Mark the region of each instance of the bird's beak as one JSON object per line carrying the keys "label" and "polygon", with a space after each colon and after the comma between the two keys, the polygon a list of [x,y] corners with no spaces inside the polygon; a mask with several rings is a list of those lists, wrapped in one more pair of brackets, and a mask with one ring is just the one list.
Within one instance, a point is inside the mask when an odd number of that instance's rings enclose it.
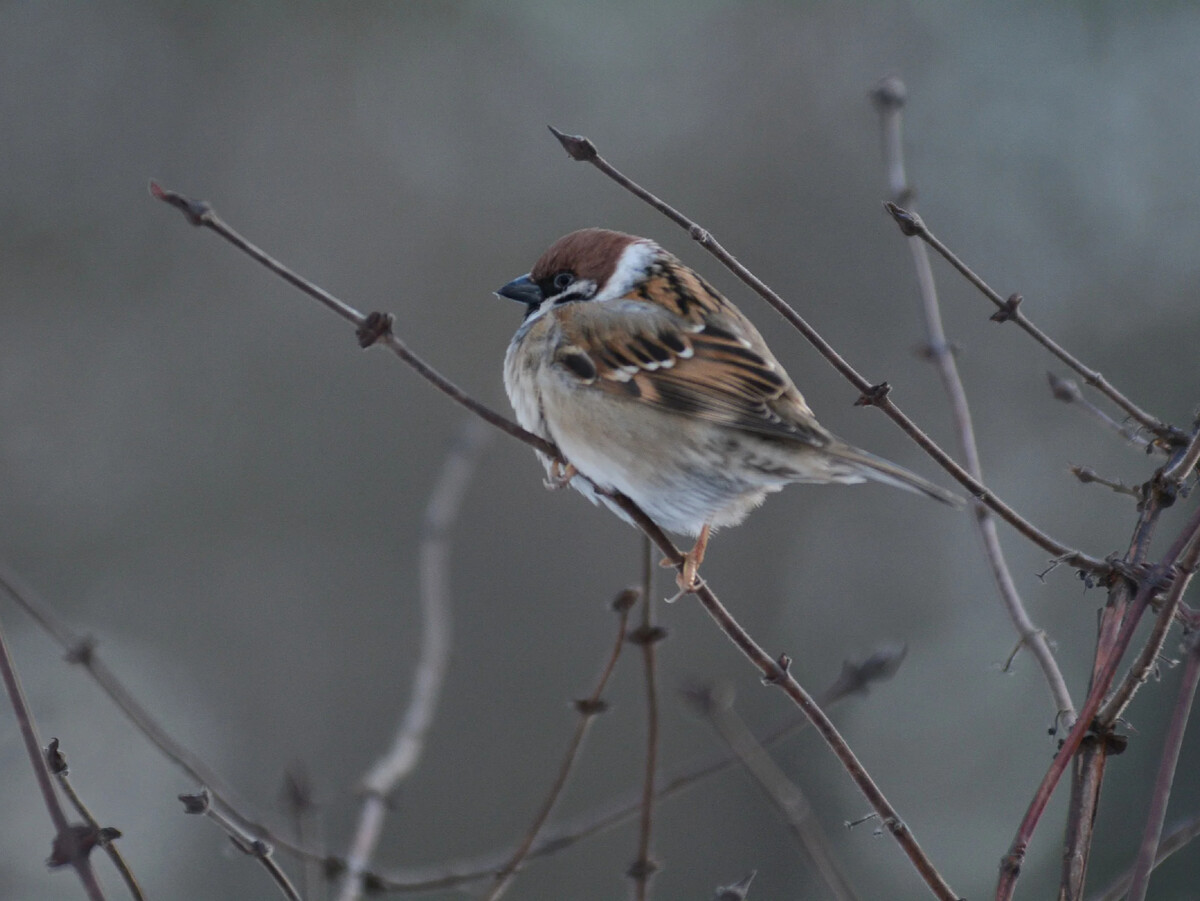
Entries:
{"label": "bird's beak", "polygon": [[543,293],[538,285],[526,274],[506,284],[495,292],[499,296],[520,302],[532,307],[538,307],[544,299]]}

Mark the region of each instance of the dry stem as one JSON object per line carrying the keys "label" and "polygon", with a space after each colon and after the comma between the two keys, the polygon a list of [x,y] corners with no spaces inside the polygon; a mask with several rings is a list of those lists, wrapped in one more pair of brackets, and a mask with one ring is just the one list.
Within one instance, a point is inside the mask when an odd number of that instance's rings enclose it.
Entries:
{"label": "dry stem", "polygon": [[[917,237],[909,237],[908,242],[916,270],[930,359],[935,364],[947,395],[967,471],[978,481],[983,481],[981,461],[966,392],[953,354],[946,340],[936,285],[926,246]],[[1056,723],[1060,722],[1068,729],[1073,725],[1076,715],[1071,696],[1044,631],[1034,624],[1015,585],[998,537],[993,515],[984,504],[976,503],[974,507],[976,525],[982,541],[985,555],[1000,593],[1002,603],[1024,646],[1032,652],[1042,671],[1056,708]],[[907,180],[903,156],[901,111],[906,97],[906,88],[897,77],[883,79],[872,95],[880,115],[885,164],[889,177],[889,189],[897,203],[914,195]]]}

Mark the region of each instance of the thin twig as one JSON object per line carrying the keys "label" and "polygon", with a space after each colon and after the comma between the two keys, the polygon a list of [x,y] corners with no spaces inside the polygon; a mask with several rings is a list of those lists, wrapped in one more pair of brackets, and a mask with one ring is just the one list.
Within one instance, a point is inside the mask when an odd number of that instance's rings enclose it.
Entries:
{"label": "thin twig", "polygon": [[1030,321],[1020,308],[1022,297],[1016,294],[1004,299],[976,274],[932,233],[919,216],[890,201],[885,206],[905,235],[918,237],[927,243],[997,307],[997,313],[992,316],[993,321],[1015,323],[1053,355],[1082,377],[1086,383],[1096,388],[1140,424],[1168,443],[1179,443],[1185,436],[1177,429],[1168,425],[1140,408],[1113,386],[1101,373],[1090,369]]}
{"label": "thin twig", "polygon": [[485,901],[498,901],[510,885],[517,871],[528,856],[544,825],[558,802],[572,772],[585,738],[596,716],[608,709],[603,694],[626,640],[629,614],[639,595],[636,589],[625,589],[614,600],[613,607],[619,618],[616,640],[592,692],[587,698],[577,700],[574,705],[579,717],[575,730],[565,752],[556,777],[541,807],[513,854],[495,875],[495,881]]}
{"label": "thin twig", "polygon": [[1151,797],[1151,803],[1140,847],[1133,867],[1128,895],[1129,901],[1144,901],[1159,846],[1169,798],[1174,780],[1179,755],[1200,676],[1200,644],[1197,640],[1199,633],[1194,633],[1188,637],[1188,653],[1175,704],[1164,740],[1163,752]]}
{"label": "thin twig", "polygon": [[750,886],[758,871],[752,871],[743,878],[731,884],[719,887],[714,895],[714,901],[744,901],[748,896]]}
{"label": "thin twig", "polygon": [[812,808],[805,794],[778,766],[734,709],[732,687],[703,686],[686,694],[694,706],[708,721],[732,753],[755,781],[767,799],[783,818],[797,845],[837,901],[855,901],[857,896],[833,854],[828,840],[815,818]]}
{"label": "thin twig", "polygon": [[98,842],[120,874],[134,901],[143,901],[144,895],[134,875],[115,843],[116,839],[121,837],[121,832],[111,827],[102,827],[99,822],[75,790],[71,782],[66,757],[57,738],[52,738],[49,745],[45,750],[45,758],[47,766],[56,779],[61,789],[75,809],[99,838]]}
{"label": "thin twig", "polygon": [[[1141,616],[1177,564],[1189,569],[1195,566],[1194,553],[1200,553],[1200,542],[1195,542],[1196,535],[1200,535],[1200,508],[1196,509],[1180,534],[1159,563],[1153,567],[1142,581],[1128,611],[1122,619],[1110,652],[1095,675],[1087,698],[1076,723],[1062,743],[1051,765],[1039,786],[1018,828],[1008,852],[1001,862],[1000,875],[995,896],[997,901],[1009,901],[1014,891],[1028,845],[1055,788],[1092,725],[1106,693],[1111,685],[1122,657],[1129,646]],[[1162,602],[1163,611],[1177,608],[1187,579],[1175,577]],[[1189,556],[1181,560],[1186,550]]]}
{"label": "thin twig", "polygon": [[356,901],[362,890],[362,875],[368,867],[381,834],[390,792],[415,769],[424,747],[425,736],[437,708],[449,660],[452,624],[449,584],[449,532],[457,518],[465,491],[490,433],[477,418],[467,421],[446,457],[425,510],[420,551],[420,598],[422,630],[419,659],[409,700],[390,749],[372,767],[362,781],[363,809],[347,858],[347,866],[338,901]]}
{"label": "thin twig", "polygon": [[666,635],[665,629],[654,625],[652,583],[653,579],[652,543],[647,534],[643,539],[642,594],[642,624],[629,638],[642,647],[647,708],[646,715],[646,749],[637,856],[627,873],[634,880],[636,901],[644,901],[648,896],[650,881],[659,867],[650,854],[656,785],[659,728],[659,706],[656,673],[656,646]]}
{"label": "thin twig", "polygon": [[[955,901],[958,897],[948,886],[826,715],[781,663],[770,658],[723,606],[708,585],[701,585],[694,593],[716,623],[771,684],[777,684],[811,720],[932,891],[940,900]],[[345,314],[339,301],[334,311],[358,324],[360,346],[383,341],[414,369],[443,392],[514,437],[555,458],[562,459],[557,448],[475,401],[400,344],[391,333],[391,319],[378,313],[366,318]],[[210,208],[152,184],[152,195],[183,211],[194,225],[208,227],[299,286],[308,284],[236,234],[219,220]],[[925,438],[950,467],[954,468],[981,499],[1008,512],[1011,521],[1024,524],[1067,563],[1080,568],[1107,572],[1110,565],[1059,545],[1020,519]],[[638,525],[683,574],[684,560],[680,551],[639,507],[622,494],[602,491]],[[303,289],[313,297],[333,298],[313,285]],[[878,398],[885,409],[894,407],[886,398]]]}
{"label": "thin twig", "polygon": [[[527,855],[527,859],[555,854],[596,835],[638,818],[643,807],[640,788],[625,797],[573,819],[551,830],[544,830]],[[391,892],[423,892],[460,887],[469,883],[493,877],[513,852],[505,851],[486,855],[439,868],[371,876],[381,889]],[[866,692],[871,684],[891,678],[905,656],[904,646],[884,646],[860,662],[845,661],[840,676],[819,694],[818,702],[823,708],[835,705],[852,694]],[[656,802],[681,793],[709,777],[729,769],[738,763],[736,756],[726,753],[687,767],[661,782],[656,792]],[[797,714],[759,740],[768,747],[810,726],[811,722],[802,714]]]}
{"label": "thin twig", "polygon": [[[1194,815],[1173,828],[1158,846],[1153,866],[1157,868],[1171,856],[1200,836],[1200,815]],[[1127,873],[1107,889],[1091,901],[1118,901],[1126,897],[1131,880],[1131,873]]]}
{"label": "thin twig", "polygon": [[1157,442],[1144,436],[1142,427],[1138,425],[1131,425],[1129,421],[1119,422],[1086,397],[1075,381],[1061,377],[1048,370],[1047,376],[1052,395],[1055,399],[1067,404],[1074,404],[1126,440],[1145,449],[1149,452],[1166,453],[1166,449]]}
{"label": "thin twig", "polygon": [[1162,472],[1162,480],[1178,488],[1196,469],[1197,465],[1200,461],[1200,426],[1197,426],[1183,453]]}
{"label": "thin twig", "polygon": [[[979,482],[983,481],[982,466],[966,392],[953,354],[945,335],[937,289],[926,245],[914,236],[907,239],[917,274],[930,361],[936,366],[947,396],[966,470]],[[1056,709],[1056,722],[1069,729],[1077,716],[1070,693],[1044,631],[1033,622],[1016,587],[999,540],[993,515],[985,505],[977,502],[974,507],[976,525],[1003,605],[1024,646],[1031,651],[1042,671]],[[899,78],[893,76],[882,80],[871,94],[880,116],[885,165],[889,176],[889,189],[896,203],[912,197],[903,160],[902,135],[902,111],[907,91]]]}
{"label": "thin twig", "polygon": [[1131,487],[1120,481],[1111,480],[1099,475],[1095,470],[1087,466],[1071,465],[1068,470],[1083,484],[1095,483],[1108,488],[1115,493],[1131,497],[1138,501],[1142,500],[1142,492],[1137,488]]}
{"label": "thin twig", "polygon": [[[14,574],[0,566],[0,588],[62,648],[67,661],[82,667],[97,685],[117,706],[129,722],[165,756],[197,782],[204,785],[213,797],[246,831],[269,836],[272,831],[239,812],[242,802],[236,801],[236,794],[220,776],[197,756],[172,737],[103,662],[93,638],[77,633],[63,622],[50,606]],[[278,837],[271,837],[276,844],[298,853],[308,851]]]}
{"label": "thin twig", "polygon": [[243,853],[258,860],[285,897],[291,901],[302,901],[301,897],[290,880],[274,858],[272,845],[243,829],[237,821],[215,804],[207,789],[201,789],[198,793],[180,795],[179,799],[184,805],[185,813],[193,815],[203,815],[215,822],[227,835],[235,847]]}
{"label": "thin twig", "polygon": [[207,202],[192,200],[176,192],[165,189],[152,180],[149,187],[152,196],[181,211],[193,226],[208,228],[292,285],[356,327],[360,346],[367,348],[377,343],[385,346],[437,388],[459,404],[497,428],[555,458],[561,459],[561,455],[554,445],[527,431],[473,398],[411,351],[391,330],[393,322],[390,314],[375,313],[363,314],[318,286],[299,275],[243,237],[222,220]]}
{"label": "thin twig", "polygon": [[[295,836],[295,843],[302,847],[312,847],[320,842],[320,820],[310,779],[305,767],[300,762],[294,762],[285,769],[280,795],[283,807],[290,816]],[[325,862],[322,856],[295,853],[288,849],[300,864],[300,881],[299,892],[304,899],[316,899],[318,887],[324,887],[325,883],[320,866]]]}
{"label": "thin twig", "polygon": [[27,754],[33,767],[36,781],[55,830],[52,854],[49,862],[53,866],[69,865],[73,867],[91,901],[103,901],[104,896],[90,862],[89,853],[100,837],[88,827],[81,829],[69,823],[54,789],[36,730],[36,724],[29,708],[5,638],[4,631],[0,627],[0,676],[3,680]]}
{"label": "thin twig", "polygon": [[552,132],[573,159],[590,163],[608,177],[684,228],[694,240],[715,257],[731,272],[769,303],[840,373],[861,393],[856,404],[875,406],[883,412],[977,499],[985,504],[1032,542],[1054,556],[1058,561],[1086,572],[1107,573],[1110,568],[1108,563],[1065,545],[1045,533],[1021,516],[963,468],[913,422],[887,395],[891,389],[888,383],[872,384],[859,373],[806,321],[776,293],[738,261],[705,229],[627,177],[600,156],[591,141],[584,137],[568,135],[552,127]]}

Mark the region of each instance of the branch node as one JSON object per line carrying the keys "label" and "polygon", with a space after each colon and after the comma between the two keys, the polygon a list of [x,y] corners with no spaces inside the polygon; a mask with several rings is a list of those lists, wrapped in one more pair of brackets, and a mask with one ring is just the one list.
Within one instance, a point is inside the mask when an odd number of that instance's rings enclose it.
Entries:
{"label": "branch node", "polygon": [[870,93],[870,98],[879,112],[889,112],[901,109],[905,105],[907,98],[907,90],[903,81],[897,75],[888,75],[881,79]]}
{"label": "branch node", "polygon": [[564,149],[573,160],[584,162],[592,161],[598,157],[598,151],[590,139],[580,135],[570,135],[563,132],[549,124],[548,128],[558,140]]}
{"label": "branch node", "polygon": [[689,236],[695,241],[703,245],[708,244],[712,239],[709,231],[697,224],[692,224],[688,230]]}
{"label": "branch node", "polygon": [[49,744],[44,750],[45,758],[48,768],[52,775],[59,776],[65,776],[69,773],[66,756],[60,749],[59,740],[55,737],[50,740]]}
{"label": "branch node", "polygon": [[614,611],[618,613],[623,613],[632,609],[640,600],[642,596],[642,591],[640,586],[630,586],[619,592],[612,602],[611,606]]}
{"label": "branch node", "polygon": [[743,878],[728,885],[719,887],[714,896],[714,901],[744,901],[748,896],[749,888],[758,871],[752,870]]}
{"label": "branch node", "polygon": [[210,807],[210,798],[207,788],[202,788],[198,793],[188,793],[177,795],[178,799],[184,804],[184,813],[194,815],[207,813]]}
{"label": "branch node", "polygon": [[53,869],[71,865],[88,857],[92,849],[101,843],[101,831],[89,824],[80,823],[70,825],[54,838],[50,855],[46,861],[47,867]]}
{"label": "branch node", "polygon": [[626,872],[626,875],[639,882],[648,880],[659,868],[659,864],[647,857],[636,860],[631,864]]}
{"label": "branch node", "polygon": [[71,664],[78,664],[89,668],[93,663],[97,642],[94,636],[88,635],[82,637],[64,653],[64,660]]}
{"label": "branch node", "polygon": [[889,394],[891,390],[890,384],[885,381],[867,388],[854,402],[854,406],[880,406],[882,402]]}
{"label": "branch node", "polygon": [[762,683],[769,686],[779,684],[785,681],[789,675],[792,659],[787,653],[781,653],[775,662],[775,669],[762,677]]}
{"label": "branch node", "polygon": [[383,338],[391,336],[395,318],[392,314],[379,312],[370,312],[356,330],[356,337],[360,348],[367,349]]}
{"label": "branch node", "polygon": [[884,207],[899,227],[903,235],[907,237],[913,237],[925,235],[927,230],[923,221],[919,215],[906,209],[891,201],[884,201]]}
{"label": "branch node", "polygon": [[649,646],[657,643],[663,640],[667,637],[667,631],[664,627],[655,625],[643,625],[638,627],[630,632],[627,639],[631,644],[639,646]]}
{"label": "branch node", "polygon": [[1015,319],[1018,315],[1018,308],[1023,299],[1020,294],[1014,293],[1008,297],[1008,299],[1001,304],[999,309],[989,317],[990,321],[1001,323]]}
{"label": "branch node", "polygon": [[601,713],[606,712],[609,708],[609,704],[605,700],[598,698],[583,698],[574,700],[573,705],[577,712],[586,717],[592,717]]}
{"label": "branch node", "polygon": [[149,184],[149,191],[153,197],[174,207],[180,211],[191,225],[199,227],[208,224],[212,215],[212,208],[210,203],[206,201],[196,201],[176,192],[164,188],[152,179]]}

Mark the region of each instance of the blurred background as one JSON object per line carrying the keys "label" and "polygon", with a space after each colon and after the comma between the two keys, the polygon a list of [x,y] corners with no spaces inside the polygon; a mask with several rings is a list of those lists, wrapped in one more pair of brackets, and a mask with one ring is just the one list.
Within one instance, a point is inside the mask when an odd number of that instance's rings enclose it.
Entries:
{"label": "blurred background", "polygon": [[[173,734],[226,776],[257,816],[277,823],[283,771],[302,764],[313,783],[329,851],[343,853],[357,815],[356,781],[389,741],[411,686],[418,648],[417,563],[423,505],[465,415],[382,349],[361,353],[344,323],[146,194],[148,178],[207,201],[244,234],[360,309],[393,311],[400,336],[477,398],[507,412],[500,362],[522,310],[490,292],[527,268],[560,233],[595,224],[652,236],[702,271],[754,318],[828,427],[851,441],[950,484],[883,415],[851,405],[856,393],[780,320],[671,224],[562,151],[545,125],[590,136],[609,160],[696,219],[785,297],[869,379],[890,381],[894,399],[949,449],[954,439],[936,373],[914,353],[922,341],[912,263],[904,241],[879,206],[886,193],[871,87],[885,74],[905,78],[908,169],[929,225],[1002,293],[1022,292],[1029,315],[1152,412],[1187,427],[1197,405],[1200,11],[1187,4],[638,3],[4,4],[0,9],[0,507],[0,557],[78,628]],[[882,642],[906,642],[909,656],[895,678],[835,710],[835,721],[959,894],[982,897],[1054,749],[1052,703],[1030,656],[1001,671],[1015,643],[967,516],[881,486],[790,489],[713,542],[703,573],[748,629],[814,690]],[[589,691],[614,635],[610,599],[639,574],[639,536],[572,492],[547,493],[531,450],[497,434],[467,491],[452,543],[453,659],[421,768],[400,790],[376,859],[381,869],[430,866],[511,846],[534,816],[575,722],[568,701]],[[1135,515],[1131,500],[1072,479],[1072,463],[1136,485],[1154,462],[1047,392],[1048,356],[1014,328],[989,324],[990,305],[944,265],[936,265],[947,322],[973,405],[988,484],[1053,536],[1098,556],[1125,548]],[[185,816],[175,796],[198,786],[165,761],[10,602],[0,615],[43,735],[61,738],[76,785],[121,844],[152,898],[273,897],[265,876],[209,823]],[[752,898],[826,897],[751,782],[735,770],[661,806],[655,828],[656,898],[698,899],[756,869]],[[720,747],[677,694],[696,679],[732,682],[741,714],[761,732],[791,713],[691,600],[657,610],[671,637],[660,649],[665,770]],[[808,793],[863,898],[924,897],[925,890],[892,841],[841,825],[869,810],[824,745],[808,734],[783,745],[777,760]],[[1090,885],[1104,887],[1132,862],[1178,672],[1165,667],[1129,711],[1130,750],[1109,766]],[[7,704],[0,714],[0,898],[80,898],[73,874],[45,871],[51,831]],[[644,749],[642,665],[633,653],[621,662],[558,818],[577,816],[639,785]],[[1047,556],[1002,526],[1001,536],[1032,617],[1051,634],[1078,704],[1082,700],[1102,595],[1060,568],[1039,581]],[[637,829],[629,825],[528,867],[510,898],[624,898]],[[1032,845],[1020,890],[1028,898],[1055,891],[1066,788],[1061,788]],[[1187,852],[1162,869],[1152,896],[1193,899],[1200,864]],[[1170,819],[1200,806],[1197,743],[1186,745]],[[1160,550],[1175,535],[1176,509],[1160,529]],[[104,861],[98,865],[112,898],[122,890]]]}

